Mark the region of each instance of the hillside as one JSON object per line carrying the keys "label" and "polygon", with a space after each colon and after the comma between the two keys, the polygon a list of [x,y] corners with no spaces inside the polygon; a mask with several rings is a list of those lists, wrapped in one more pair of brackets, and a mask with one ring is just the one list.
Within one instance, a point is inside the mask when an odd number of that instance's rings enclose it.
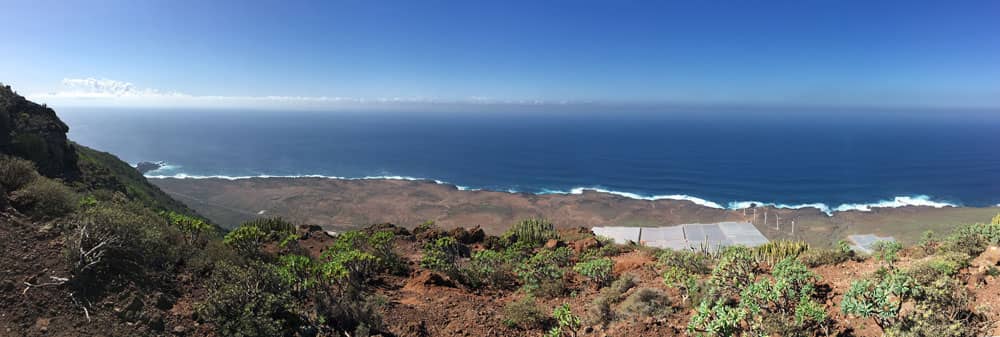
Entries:
{"label": "hillside", "polygon": [[558,228],[544,219],[524,219],[488,233],[479,228],[443,228],[430,221],[411,228],[385,224],[350,223],[357,230],[335,233],[273,217],[246,221],[226,233],[150,184],[139,172],[112,155],[70,143],[65,137],[66,127],[50,109],[28,102],[8,88],[0,93],[0,114],[22,120],[4,124],[10,134],[0,162],[0,314],[0,336],[676,336],[979,336],[1000,334],[996,323],[1000,316],[1000,216],[957,227],[954,231],[923,235],[916,245],[885,243],[871,255],[858,254],[841,245],[820,248],[796,241],[777,241],[756,248],[732,247],[719,251],[673,251],[613,243],[583,227]]}

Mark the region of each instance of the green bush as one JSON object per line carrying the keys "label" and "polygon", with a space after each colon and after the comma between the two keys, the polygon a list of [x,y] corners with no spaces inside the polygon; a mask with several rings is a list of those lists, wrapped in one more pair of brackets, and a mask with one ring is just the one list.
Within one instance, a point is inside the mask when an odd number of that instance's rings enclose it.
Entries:
{"label": "green bush", "polygon": [[734,246],[724,249],[718,262],[712,272],[709,281],[713,295],[724,297],[734,297],[740,293],[744,286],[753,282],[756,278],[758,266],[753,257],[750,249],[740,246]]}
{"label": "green bush", "polygon": [[555,261],[563,254],[548,250],[542,250],[533,256],[515,267],[515,271],[522,284],[523,289],[528,293],[534,295],[539,295],[547,297],[557,297],[562,295],[565,291],[564,276],[564,272],[559,265],[560,261]]}
{"label": "green bush", "polygon": [[508,303],[504,308],[502,322],[509,327],[529,330],[542,328],[548,320],[538,307],[533,297],[527,296],[519,300]]}
{"label": "green bush", "polygon": [[328,280],[340,286],[344,291],[350,291],[361,289],[364,283],[370,276],[374,275],[378,272],[380,263],[378,257],[366,252],[356,249],[338,249],[332,246],[321,255],[322,262],[319,267],[324,280]]}
{"label": "green bush", "polygon": [[564,303],[563,305],[556,307],[553,311],[552,317],[556,322],[556,326],[549,330],[545,337],[553,337],[570,336],[575,337],[581,326],[581,321],[579,317],[573,314],[569,305]]}
{"label": "green bush", "polygon": [[34,181],[38,176],[35,166],[31,161],[11,156],[2,155],[0,158],[0,185],[8,192],[17,190]]}
{"label": "green bush", "polygon": [[703,275],[711,272],[711,267],[712,259],[710,255],[705,253],[685,250],[674,250],[667,249],[660,251],[657,255],[658,263],[662,266],[680,268],[690,273]]}
{"label": "green bush", "polygon": [[252,261],[246,266],[241,266],[223,263],[216,267],[206,287],[208,291],[203,302],[196,306],[199,319],[213,324],[220,336],[245,337],[268,336],[286,336],[292,334],[301,319],[296,315],[295,300],[288,285],[274,267],[260,262]]}
{"label": "green bush", "polygon": [[868,318],[872,318],[883,331],[896,324],[900,318],[899,314],[904,302],[915,294],[915,281],[908,275],[895,271],[884,275],[875,280],[861,280],[853,281],[850,288],[844,295],[841,305],[841,311],[845,314]]}
{"label": "green bush", "polygon": [[845,241],[839,241],[836,249],[810,249],[799,256],[799,260],[809,267],[816,267],[824,265],[831,265],[846,262],[855,258],[855,253]]}
{"label": "green bush", "polygon": [[455,263],[456,259],[465,248],[454,238],[449,236],[444,236],[426,244],[423,250],[423,256],[420,262],[420,266],[424,268],[437,271],[453,277],[458,276],[458,269]]}
{"label": "green bush", "polygon": [[758,263],[772,266],[787,258],[796,258],[801,254],[809,249],[808,244],[798,241],[771,241],[766,244],[755,247],[751,249],[754,260]]}
{"label": "green bush", "polygon": [[664,284],[669,287],[674,288],[680,291],[682,298],[682,304],[693,303],[699,303],[702,299],[705,288],[698,276],[687,269],[676,266],[667,266],[662,274],[664,280]]}
{"label": "green bush", "polygon": [[586,277],[598,288],[600,288],[610,283],[614,279],[614,275],[612,272],[614,265],[614,261],[608,258],[599,258],[587,261],[583,261],[576,264],[574,268],[575,272]]}
{"label": "green bush", "polygon": [[263,218],[245,222],[224,237],[223,242],[233,247],[246,256],[255,256],[259,254],[259,250],[264,243],[271,242],[276,242],[287,240],[290,236],[295,234],[295,225],[280,218]]}
{"label": "green bush", "polygon": [[668,296],[661,290],[650,288],[641,288],[630,295],[623,301],[618,311],[620,317],[632,318],[649,317],[656,317],[671,312],[671,302]]}
{"label": "green bush", "polygon": [[475,253],[463,271],[463,278],[466,284],[474,288],[489,287],[497,289],[510,289],[516,286],[517,282],[512,261],[506,254],[492,250],[484,250]]}
{"label": "green bush", "polygon": [[214,231],[214,227],[204,220],[172,211],[161,211],[159,215],[166,217],[169,223],[179,229],[185,234],[185,238],[190,245],[200,241],[204,234]]}
{"label": "green bush", "polygon": [[942,245],[941,250],[945,251],[958,252],[971,256],[977,256],[983,252],[989,245],[1000,245],[1000,224],[994,223],[982,224],[965,225],[960,227],[949,236]]}
{"label": "green bush", "polygon": [[79,200],[76,194],[71,189],[60,182],[55,180],[43,177],[38,177],[18,190],[14,192],[12,200],[13,206],[20,211],[34,218],[41,219],[50,219],[62,217],[73,212],[78,205]]}
{"label": "green bush", "polygon": [[929,285],[940,279],[949,279],[956,275],[963,268],[968,267],[970,258],[969,256],[962,253],[950,252],[946,252],[915,263],[908,268],[905,272],[913,278],[919,285]]}
{"label": "green bush", "polygon": [[82,282],[81,286],[102,287],[114,280],[122,277],[136,279],[150,273],[159,273],[171,270],[176,262],[190,251],[185,246],[180,232],[166,224],[164,219],[143,206],[133,202],[117,201],[103,203],[86,209],[75,215],[70,222],[72,228],[68,234],[66,252],[75,277]]}
{"label": "green bush", "polygon": [[895,263],[899,260],[899,253],[902,249],[902,245],[896,241],[876,241],[873,245],[874,254],[877,259],[887,265],[891,269],[895,267]]}
{"label": "green bush", "polygon": [[925,336],[946,337],[968,337],[989,336],[994,324],[991,321],[987,312],[970,310],[975,301],[968,289],[959,281],[949,278],[941,278],[926,286],[922,286],[915,298],[912,309],[905,310],[906,314],[885,331],[885,335],[891,337],[921,337]]}
{"label": "green bush", "polygon": [[555,230],[553,224],[543,219],[526,219],[515,224],[502,236],[507,240],[513,242],[525,242],[537,247],[542,245],[550,239],[558,239],[558,234]]}
{"label": "green bush", "polygon": [[591,324],[597,324],[606,325],[618,319],[612,307],[624,299],[624,294],[636,285],[635,277],[630,274],[626,274],[613,282],[607,287],[603,288],[588,308],[587,313],[587,321]]}
{"label": "green bush", "polygon": [[[704,301],[696,308],[696,312],[689,322],[688,333],[697,336],[761,336],[768,335],[791,336],[808,336],[820,334],[828,329],[828,318],[822,305],[815,301],[817,276],[809,271],[807,267],[791,256],[773,265],[770,277],[748,282],[731,290],[724,291],[712,290],[720,294],[739,290],[738,296],[724,295],[714,300]],[[712,276],[718,275],[718,269],[726,266],[720,262]],[[729,288],[731,284],[720,285]],[[723,261],[729,259],[724,255]]]}

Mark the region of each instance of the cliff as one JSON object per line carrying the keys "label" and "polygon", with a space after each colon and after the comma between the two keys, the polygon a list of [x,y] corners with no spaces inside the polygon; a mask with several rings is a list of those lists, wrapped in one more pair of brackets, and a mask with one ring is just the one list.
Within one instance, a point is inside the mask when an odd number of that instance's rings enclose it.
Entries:
{"label": "cliff", "polygon": [[68,126],[59,119],[51,108],[27,100],[12,90],[10,86],[2,85],[0,89],[0,152],[11,154],[33,161],[41,174],[50,177],[71,180],[76,179],[80,173],[77,163],[76,152],[67,139]]}

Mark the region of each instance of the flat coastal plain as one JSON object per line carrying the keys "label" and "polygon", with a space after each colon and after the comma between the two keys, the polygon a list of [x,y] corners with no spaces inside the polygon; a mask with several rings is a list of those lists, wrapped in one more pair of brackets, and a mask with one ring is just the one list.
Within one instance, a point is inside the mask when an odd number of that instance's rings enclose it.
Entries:
{"label": "flat coastal plain", "polygon": [[498,234],[521,218],[544,217],[559,227],[629,226],[663,226],[690,223],[709,223],[725,221],[752,221],[768,239],[802,240],[814,245],[829,246],[851,234],[874,234],[893,237],[906,243],[916,242],[927,229],[945,235],[958,225],[987,222],[1000,211],[999,207],[922,207],[876,208],[870,211],[836,212],[831,216],[812,208],[794,210],[757,207],[755,220],[753,210],[730,210],[707,207],[683,200],[640,200],[594,191],[586,191],[581,194],[544,194],[460,190],[453,185],[424,181],[382,179],[356,180],[309,178],[190,179],[163,178],[149,180],[173,197],[185,203],[218,224],[231,228],[252,218],[279,216],[297,223],[318,225],[335,230],[355,229],[374,223],[391,223],[411,227],[431,219],[444,228],[481,226],[487,233]]}

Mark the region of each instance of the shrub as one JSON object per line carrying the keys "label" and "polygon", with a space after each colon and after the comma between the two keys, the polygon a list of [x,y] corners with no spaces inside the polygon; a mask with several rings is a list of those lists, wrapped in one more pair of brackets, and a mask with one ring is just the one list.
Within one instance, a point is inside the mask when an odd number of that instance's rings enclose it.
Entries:
{"label": "shrub", "polygon": [[515,267],[515,272],[520,280],[525,291],[530,294],[551,297],[556,297],[561,295],[565,290],[564,279],[564,272],[559,266],[557,261],[553,261],[553,256],[560,255],[553,251],[543,250]]}
{"label": "shrub", "polygon": [[905,272],[909,275],[920,285],[929,285],[940,279],[948,279],[958,274],[959,270],[968,266],[970,257],[962,253],[948,252],[918,262],[909,267]]}
{"label": "shrub", "polygon": [[855,253],[845,241],[842,240],[837,243],[837,248],[833,249],[810,249],[799,256],[799,260],[809,267],[816,267],[824,265],[839,264],[850,260],[855,257]]}
{"label": "shrub", "polygon": [[547,319],[538,307],[533,297],[527,296],[519,300],[509,303],[504,307],[503,314],[503,323],[508,326],[513,328],[530,329],[539,329],[544,326]]}
{"label": "shrub", "polygon": [[704,301],[697,307],[695,313],[691,318],[687,327],[688,335],[699,336],[738,336],[742,327],[742,323],[746,318],[748,314],[746,310],[728,305],[724,299],[718,299],[714,301]]}
{"label": "shrub", "polygon": [[285,221],[280,218],[263,218],[245,222],[225,236],[223,242],[235,248],[244,255],[249,256],[253,256],[257,255],[262,244],[269,242],[276,242],[287,239],[291,235],[295,235],[295,226],[289,222]]}
{"label": "shrub", "polygon": [[441,272],[453,277],[458,275],[458,270],[455,261],[464,248],[455,238],[448,236],[444,236],[426,244],[423,251],[424,254],[420,263],[421,267]]}
{"label": "shrub", "polygon": [[668,249],[660,251],[657,255],[658,263],[663,266],[680,268],[690,273],[697,274],[707,274],[711,272],[710,266],[712,259],[710,255],[700,252],[685,250],[676,251]]}
{"label": "shrub", "polygon": [[298,325],[299,318],[295,313],[295,301],[288,286],[272,266],[259,262],[252,261],[246,267],[223,263],[217,266],[208,282],[206,299],[196,307],[200,319],[214,324],[218,333],[223,336],[276,336],[291,335],[293,328]]}
{"label": "shrub", "polygon": [[15,157],[4,155],[0,157],[0,185],[8,192],[17,190],[34,181],[38,176],[34,165],[31,161]]}
{"label": "shrub", "polygon": [[[698,307],[688,326],[689,334],[700,336],[729,336],[740,335],[751,336],[774,335],[815,335],[827,327],[828,319],[822,305],[814,300],[817,276],[809,271],[807,267],[793,258],[789,257],[775,264],[771,272],[771,278],[764,278],[758,281],[752,281],[739,288],[738,296],[724,296],[712,301],[704,301]],[[722,266],[721,262],[716,271]]]}
{"label": "shrub", "polygon": [[662,275],[665,285],[669,287],[678,289],[682,297],[682,304],[687,304],[690,298],[691,303],[700,303],[704,289],[704,285],[699,281],[698,276],[687,269],[676,266],[668,266],[664,271]]}
{"label": "shrub", "polygon": [[81,282],[81,286],[100,288],[119,278],[135,279],[149,272],[160,272],[169,270],[185,251],[180,232],[166,225],[162,218],[142,206],[132,202],[108,202],[84,210],[75,215],[71,221],[73,232],[67,240],[66,254],[73,269],[73,276]]}
{"label": "shrub", "polygon": [[516,286],[517,281],[514,272],[514,268],[509,257],[502,253],[492,250],[484,250],[475,253],[468,264],[463,271],[464,279],[466,283],[474,288],[478,288],[487,286],[499,289],[508,289]]}
{"label": "shrub", "polygon": [[516,242],[525,242],[535,246],[540,246],[550,239],[557,239],[558,235],[551,223],[543,219],[526,219],[515,224],[502,236],[509,241]]}
{"label": "shrub", "polygon": [[559,337],[567,335],[575,337],[581,326],[581,322],[580,318],[572,313],[569,304],[564,304],[555,308],[552,315],[557,324],[557,325],[550,329],[546,335],[546,337]]}
{"label": "shrub", "polygon": [[897,272],[891,272],[876,280],[863,280],[853,281],[849,290],[845,293],[841,305],[841,309],[843,313],[856,316],[874,319],[877,325],[884,330],[896,324],[899,319],[899,313],[905,300],[914,296],[915,282],[911,277],[903,273]]}
{"label": "shrub", "polygon": [[781,261],[787,258],[796,258],[802,253],[810,249],[807,243],[796,241],[772,241],[763,245],[752,248],[752,253],[756,262],[772,266]]}
{"label": "shrub", "polygon": [[612,271],[615,262],[608,258],[599,258],[591,260],[577,263],[574,269],[575,272],[586,277],[598,288],[602,287],[611,282],[614,278]]}
{"label": "shrub", "polygon": [[179,229],[185,234],[185,238],[190,245],[200,240],[203,234],[214,230],[213,226],[201,219],[195,217],[189,216],[171,211],[163,211],[159,213],[168,219],[168,222]]}
{"label": "shrub", "polygon": [[290,285],[291,289],[294,293],[301,294],[315,286],[317,282],[315,276],[318,268],[309,257],[300,255],[289,254],[280,256],[277,262],[275,271],[285,284]]}
{"label": "shrub", "polygon": [[345,290],[354,290],[362,288],[363,283],[368,277],[377,273],[379,264],[379,259],[372,254],[355,249],[338,249],[331,247],[321,255],[322,262],[319,267],[321,275],[327,280],[329,280],[340,286]]}
{"label": "shrub", "polygon": [[636,285],[634,276],[627,274],[612,282],[608,287],[604,287],[588,308],[587,317],[589,323],[596,324],[607,325],[617,318],[612,306],[622,301],[625,293]]}
{"label": "shrub", "polygon": [[725,297],[734,297],[739,294],[741,290],[744,286],[753,282],[756,278],[756,273],[759,268],[751,255],[751,251],[748,248],[740,246],[728,247],[721,253],[719,261],[713,270],[709,281],[713,294]]}
{"label": "shrub", "polygon": [[12,202],[13,206],[20,211],[34,218],[43,219],[50,219],[62,217],[74,211],[78,205],[78,199],[75,193],[68,187],[58,181],[43,177],[38,177],[18,190],[13,193]]}
{"label": "shrub", "polygon": [[941,250],[964,253],[970,256],[976,256],[982,253],[989,245],[1000,245],[1000,224],[994,223],[982,224],[965,225],[960,227],[949,236],[942,245]]}
{"label": "shrub", "polygon": [[668,296],[661,290],[650,288],[643,288],[637,290],[623,301],[619,310],[619,315],[623,317],[633,318],[644,317],[654,317],[671,312],[671,302]]}
{"label": "shrub", "polygon": [[245,255],[255,254],[267,238],[267,234],[259,228],[254,226],[241,226],[225,235],[223,242]]}
{"label": "shrub", "polygon": [[898,337],[938,336],[945,337],[963,337],[988,336],[993,326],[986,312],[974,311],[970,309],[974,300],[968,289],[954,279],[948,278],[943,278],[934,281],[930,284],[922,287],[915,299],[912,309],[906,310],[906,314],[895,324],[885,331],[885,336]]}
{"label": "shrub", "polygon": [[902,246],[899,242],[893,241],[878,241],[873,244],[873,247],[876,258],[884,263],[891,269],[895,267],[895,263],[899,258],[898,253],[902,250]]}

